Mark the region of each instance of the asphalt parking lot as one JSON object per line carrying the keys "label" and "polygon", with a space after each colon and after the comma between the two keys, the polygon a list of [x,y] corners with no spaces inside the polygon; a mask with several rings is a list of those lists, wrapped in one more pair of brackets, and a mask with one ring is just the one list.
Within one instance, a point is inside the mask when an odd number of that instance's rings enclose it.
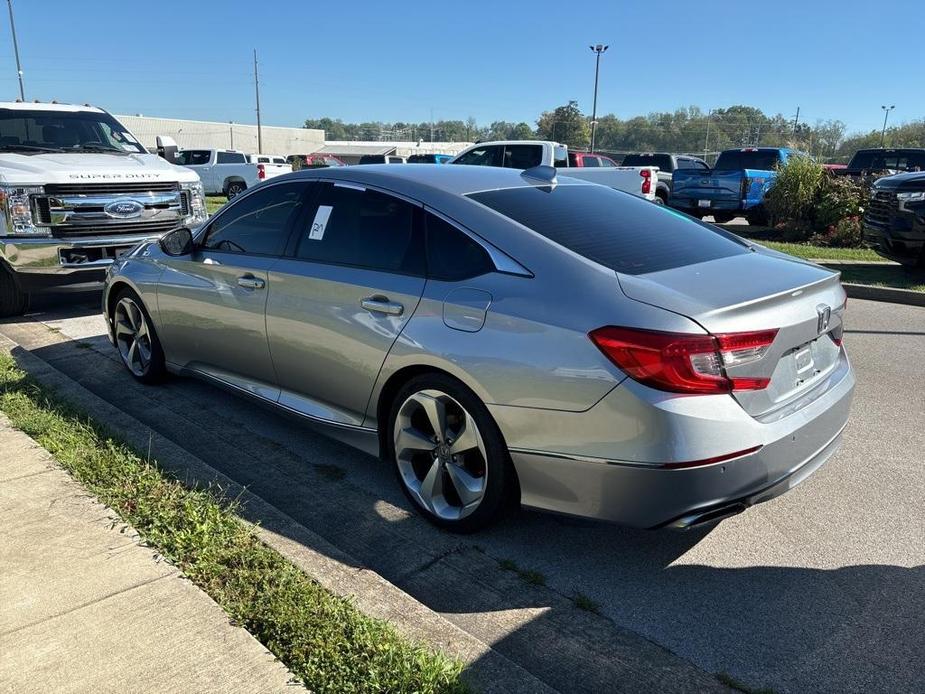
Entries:
{"label": "asphalt parking lot", "polygon": [[[488,611],[534,609],[536,623],[560,619],[540,591],[496,592],[481,575],[485,561],[509,560],[545,576],[546,590],[561,596],[586,595],[619,629],[635,633],[711,673],[728,673],[751,688],[770,688],[776,692],[925,692],[925,668],[920,653],[925,637],[925,403],[925,308],[849,300],[845,344],[859,376],[855,402],[842,451],[813,477],[789,493],[711,528],[686,532],[641,531],[526,512],[515,513],[491,530],[468,538],[446,535],[412,516],[390,470],[376,460],[324,438],[304,426],[203,383],[176,379],[158,389],[133,383],[105,338],[95,294],[46,299],[28,318],[0,323],[0,331],[90,390],[168,436],[458,624],[478,629],[471,615]],[[549,679],[565,678],[580,659],[545,643]],[[439,577],[427,573],[453,568],[457,576],[470,576],[469,590],[439,590]],[[520,634],[488,635],[510,651],[527,648],[532,631],[524,626]]]}

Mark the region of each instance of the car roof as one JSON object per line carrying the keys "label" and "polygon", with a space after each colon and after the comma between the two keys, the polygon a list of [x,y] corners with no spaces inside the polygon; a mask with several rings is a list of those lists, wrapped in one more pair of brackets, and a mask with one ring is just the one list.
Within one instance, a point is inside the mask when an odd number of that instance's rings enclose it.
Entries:
{"label": "car roof", "polygon": [[[344,167],[336,169],[320,169],[296,172],[290,176],[297,178],[325,179],[330,178],[360,184],[377,185],[410,195],[417,189],[430,189],[460,195],[482,191],[509,188],[548,186],[550,183],[522,176],[522,170],[516,169],[482,166],[422,164],[408,167],[397,167],[393,165],[369,165]],[[557,178],[558,184],[595,185],[583,181],[562,176]]]}
{"label": "car roof", "polygon": [[84,112],[103,113],[104,111],[97,107],[86,105],[79,105],[58,103],[38,102],[0,102],[0,109],[17,110],[59,112]]}

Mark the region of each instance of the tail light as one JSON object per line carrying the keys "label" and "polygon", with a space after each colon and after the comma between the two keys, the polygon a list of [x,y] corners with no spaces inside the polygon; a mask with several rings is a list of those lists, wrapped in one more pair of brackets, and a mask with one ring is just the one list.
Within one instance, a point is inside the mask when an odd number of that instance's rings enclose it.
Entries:
{"label": "tail light", "polygon": [[641,189],[641,193],[645,195],[651,193],[651,171],[648,169],[640,169],[640,176],[644,179],[642,183]]}
{"label": "tail light", "polygon": [[663,391],[692,394],[713,394],[747,390],[759,390],[768,386],[770,379],[762,377],[728,377],[724,367],[745,365],[763,358],[778,333],[777,329],[750,332],[703,335],[661,332],[630,328],[608,326],[592,331],[589,336],[596,346],[614,363],[636,381]]}
{"label": "tail light", "polygon": [[266,180],[266,170],[264,164],[258,164],[257,167],[258,180]]}
{"label": "tail light", "polygon": [[747,200],[750,187],[751,187],[752,181],[750,178],[746,177],[742,179],[741,188],[741,192],[740,197]]}

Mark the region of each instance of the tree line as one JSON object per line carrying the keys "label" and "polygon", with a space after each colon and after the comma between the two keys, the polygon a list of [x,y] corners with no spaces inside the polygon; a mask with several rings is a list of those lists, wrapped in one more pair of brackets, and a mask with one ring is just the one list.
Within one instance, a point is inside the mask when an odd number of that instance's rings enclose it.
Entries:
{"label": "tree line", "polygon": [[[626,119],[610,114],[598,117],[595,133],[595,149],[602,152],[665,151],[703,155],[734,147],[755,146],[791,146],[810,153],[822,162],[846,162],[857,149],[880,146],[881,133],[879,129],[864,133],[846,134],[846,124],[839,120],[818,120],[810,124],[781,114],[767,115],[757,108],[741,105],[707,111],[695,106],[678,109],[673,112],[655,112]],[[578,150],[590,146],[590,119],[574,101],[542,113],[533,125],[525,122],[494,121],[488,124],[478,124],[475,119],[426,122],[379,122],[347,123],[334,118],[306,119],[304,127],[325,130],[327,140],[387,140],[465,142],[506,139],[545,139],[558,141]],[[925,118],[887,128],[884,140],[887,147],[925,147]]]}

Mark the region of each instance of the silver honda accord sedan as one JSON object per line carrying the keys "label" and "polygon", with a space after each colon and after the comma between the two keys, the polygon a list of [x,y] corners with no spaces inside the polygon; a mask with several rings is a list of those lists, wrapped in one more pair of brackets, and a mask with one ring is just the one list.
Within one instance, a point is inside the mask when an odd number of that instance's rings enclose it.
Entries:
{"label": "silver honda accord sedan", "polygon": [[727,517],[788,490],[820,467],[839,448],[855,381],[842,341],[846,295],[835,272],[755,245],[693,218],[602,186],[554,175],[553,169],[520,170],[419,165],[350,167],[304,171],[280,177],[245,192],[196,230],[181,229],[139,246],[110,266],[102,304],[112,341],[134,378],[151,384],[171,373],[198,376],[281,409],[388,462],[413,505],[432,522],[455,531],[472,531],[492,521],[511,499],[527,507],[645,527],[686,527]]}

